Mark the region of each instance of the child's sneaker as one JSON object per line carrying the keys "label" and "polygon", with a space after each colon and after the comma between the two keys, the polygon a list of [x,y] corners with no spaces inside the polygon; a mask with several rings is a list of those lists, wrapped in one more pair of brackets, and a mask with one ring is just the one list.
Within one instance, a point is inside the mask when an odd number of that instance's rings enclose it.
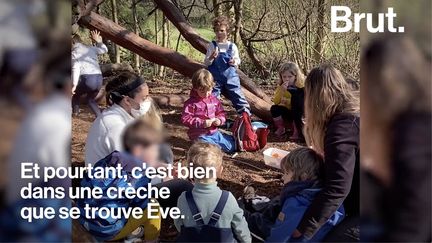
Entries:
{"label": "child's sneaker", "polygon": [[264,196],[260,196],[256,194],[256,191],[254,187],[250,185],[249,185],[244,188],[243,193],[243,202],[246,210],[250,211],[251,212],[260,211],[265,208],[265,207],[270,200],[270,199]]}
{"label": "child's sneaker", "polygon": [[255,189],[253,186],[249,185],[244,188],[242,197],[241,198],[241,202],[242,200],[245,209],[250,212],[254,212],[254,210],[252,204],[252,199],[256,196]]}
{"label": "child's sneaker", "polygon": [[243,198],[246,200],[251,200],[256,196],[256,192],[254,187],[250,185],[249,185],[245,187],[243,191]]}

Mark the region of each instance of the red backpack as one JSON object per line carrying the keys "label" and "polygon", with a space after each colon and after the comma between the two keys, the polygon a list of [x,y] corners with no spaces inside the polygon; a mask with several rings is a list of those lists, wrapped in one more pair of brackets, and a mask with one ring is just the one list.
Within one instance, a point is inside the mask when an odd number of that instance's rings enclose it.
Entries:
{"label": "red backpack", "polygon": [[232,128],[233,135],[236,142],[236,146],[238,151],[247,151],[251,152],[259,150],[265,147],[267,140],[267,136],[269,132],[268,128],[259,128],[255,131],[253,128],[249,114],[245,112],[240,116],[236,119]]}

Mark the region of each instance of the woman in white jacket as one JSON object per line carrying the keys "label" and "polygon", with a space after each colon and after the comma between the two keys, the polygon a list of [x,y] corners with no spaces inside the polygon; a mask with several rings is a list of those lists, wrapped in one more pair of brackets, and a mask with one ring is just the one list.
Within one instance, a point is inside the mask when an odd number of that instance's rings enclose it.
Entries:
{"label": "woman in white jacket", "polygon": [[82,44],[79,36],[75,35],[72,41],[73,46],[72,49],[72,72],[73,86],[72,91],[73,95],[72,100],[73,114],[78,116],[79,110],[79,104],[80,98],[84,95],[86,95],[87,101],[93,113],[97,116],[99,116],[101,112],[95,100],[102,86],[103,77],[98,61],[98,55],[105,54],[108,50],[105,44],[103,44],[99,31],[91,31],[91,38],[97,44],[94,46],[89,46]]}
{"label": "woman in white jacket", "polygon": [[[125,128],[132,121],[137,118],[146,120],[162,131],[163,127],[162,120],[149,95],[149,89],[146,83],[138,76],[129,72],[123,72],[106,85],[107,101],[111,106],[104,110],[100,116],[93,122],[88,134],[85,149],[85,160],[86,164],[93,164],[108,155],[115,150],[122,151],[122,135]],[[164,145],[161,148],[162,160],[168,163],[172,163],[172,150]]]}

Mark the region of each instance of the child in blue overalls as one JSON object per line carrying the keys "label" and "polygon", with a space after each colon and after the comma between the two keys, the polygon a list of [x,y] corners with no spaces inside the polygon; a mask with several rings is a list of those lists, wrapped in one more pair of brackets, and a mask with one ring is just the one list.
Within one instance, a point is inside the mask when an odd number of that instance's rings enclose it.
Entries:
{"label": "child in blue overalls", "polygon": [[224,92],[232,103],[237,113],[241,114],[242,112],[246,112],[250,114],[250,107],[241,89],[240,80],[236,68],[240,63],[239,53],[236,45],[228,40],[229,22],[228,18],[224,16],[220,16],[213,21],[213,26],[216,36],[216,41],[213,41],[209,44],[204,62],[208,69],[212,74],[216,83],[216,84],[212,92],[215,97],[220,97],[221,92]]}

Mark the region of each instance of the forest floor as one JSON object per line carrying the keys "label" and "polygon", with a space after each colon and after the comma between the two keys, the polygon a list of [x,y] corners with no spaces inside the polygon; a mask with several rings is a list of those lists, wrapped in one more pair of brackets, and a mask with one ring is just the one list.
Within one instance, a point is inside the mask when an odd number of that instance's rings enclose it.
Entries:
{"label": "forest floor", "polygon": [[[262,150],[254,152],[242,152],[233,158],[228,155],[224,156],[224,171],[222,177],[218,179],[218,185],[223,189],[232,192],[236,198],[241,197],[243,189],[246,185],[253,184],[257,190],[257,194],[272,197],[278,195],[283,184],[281,178],[282,175],[280,170],[270,167],[264,164]],[[192,145],[187,136],[187,128],[181,124],[181,119],[180,121],[182,106],[161,107],[161,113],[168,136],[166,141],[170,144],[174,154],[175,162],[186,159],[186,155],[188,148]],[[85,143],[88,131],[94,119],[94,116],[87,107],[83,105],[82,111],[78,117],[73,118],[72,131],[72,165],[79,166],[84,164],[84,155]],[[190,89],[190,85],[186,85],[187,81],[179,82],[179,80],[169,82],[154,80],[149,83],[151,96],[177,94],[188,94]],[[267,147],[272,147],[290,151],[301,145],[288,141],[287,137],[281,138],[274,137],[273,131],[269,134]],[[163,222],[163,228],[161,236],[161,240],[174,240],[176,231],[170,219]],[[236,115],[230,105],[229,101],[224,100],[223,103],[227,114],[227,118],[234,120]],[[270,96],[274,89],[273,85],[263,84],[261,86]],[[254,116],[252,120],[258,120]],[[105,107],[102,103],[101,108]]]}

